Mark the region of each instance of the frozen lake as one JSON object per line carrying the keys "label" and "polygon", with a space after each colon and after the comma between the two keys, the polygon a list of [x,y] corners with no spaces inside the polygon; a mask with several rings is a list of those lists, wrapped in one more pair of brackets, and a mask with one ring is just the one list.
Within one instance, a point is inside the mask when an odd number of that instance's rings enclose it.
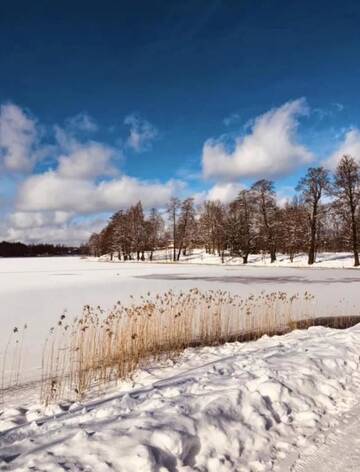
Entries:
{"label": "frozen lake", "polygon": [[126,303],[131,295],[137,297],[149,291],[154,294],[163,292],[170,288],[177,290],[197,287],[203,290],[215,289],[224,289],[244,296],[262,291],[285,291],[290,295],[300,292],[308,291],[315,296],[319,315],[357,314],[360,300],[360,271],[355,269],[267,267],[183,264],[129,263],[112,263],[74,257],[51,258],[0,259],[0,299],[1,303],[0,326],[0,352],[4,350],[9,334],[14,327],[21,327],[26,323],[28,327],[26,336],[31,343],[31,358],[41,351],[42,343],[51,326],[65,310],[72,315],[79,314],[84,304],[99,305],[109,309],[118,299]]}

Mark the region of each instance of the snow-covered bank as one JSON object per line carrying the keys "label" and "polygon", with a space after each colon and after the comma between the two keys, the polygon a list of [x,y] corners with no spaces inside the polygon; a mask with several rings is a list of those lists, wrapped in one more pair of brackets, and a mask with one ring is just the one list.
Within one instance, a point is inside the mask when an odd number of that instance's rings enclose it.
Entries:
{"label": "snow-covered bank", "polygon": [[244,344],[233,343],[218,347],[186,350],[178,364],[153,367],[136,375],[133,384],[123,383],[107,392],[109,396],[93,400],[83,405],[72,405],[67,412],[65,406],[53,407],[50,416],[43,418],[44,413],[31,399],[28,392],[23,392],[23,401],[14,398],[13,403],[1,416],[0,456],[2,470],[48,470],[145,471],[248,471],[290,470],[290,465],[313,451],[313,446],[322,442],[326,436],[326,431],[336,425],[343,413],[353,408],[357,401],[360,384],[360,325],[341,331],[322,328],[312,328],[307,331],[296,331],[282,337],[264,338],[252,343]]}
{"label": "snow-covered bank", "polygon": [[[315,265],[309,266],[307,262],[307,254],[296,254],[292,262],[289,256],[284,254],[278,254],[275,262],[271,263],[269,254],[251,254],[248,258],[248,266],[268,267],[309,267],[314,268],[318,267],[327,268],[354,268],[354,262],[353,254],[348,252],[326,252],[317,254]],[[187,255],[182,255],[180,259],[177,263],[187,264],[234,265],[243,265],[243,259],[239,257],[225,255],[223,259],[218,254],[209,254],[203,249],[194,249]],[[152,262],[172,263],[172,249],[154,251]],[[108,255],[102,257],[98,260],[105,261],[120,262],[115,255],[112,260]],[[145,262],[150,262],[148,253]]]}
{"label": "snow-covered bank", "polygon": [[282,291],[290,297],[297,293],[310,292],[315,298],[312,312],[317,316],[326,316],[357,315],[360,302],[360,274],[358,270],[324,268],[316,270],[306,268],[278,267],[262,267],[238,265],[175,264],[141,263],[110,263],[76,257],[50,258],[0,259],[0,298],[2,308],[0,314],[0,365],[2,365],[3,354],[11,332],[16,326],[20,330],[27,324],[23,346],[23,359],[22,372],[28,381],[39,377],[43,347],[50,328],[56,324],[61,314],[67,309],[67,317],[79,315],[86,304],[109,309],[119,300],[125,304],[129,304],[131,294],[136,299],[150,291],[152,296],[170,289],[177,291],[197,288],[203,291],[221,289],[245,297],[264,292],[268,293]]}

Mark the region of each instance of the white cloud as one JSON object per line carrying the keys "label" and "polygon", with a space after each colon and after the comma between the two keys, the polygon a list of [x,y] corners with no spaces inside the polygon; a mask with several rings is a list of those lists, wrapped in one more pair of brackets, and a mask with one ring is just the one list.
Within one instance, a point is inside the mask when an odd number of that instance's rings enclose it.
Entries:
{"label": "white cloud", "polygon": [[136,114],[131,114],[125,117],[124,123],[130,127],[129,134],[127,141],[127,145],[132,149],[137,152],[145,151],[150,149],[152,143],[158,136],[158,132],[157,128],[148,121]]}
{"label": "white cloud", "polygon": [[16,211],[5,218],[0,224],[0,240],[15,241],[19,241],[27,243],[38,243],[45,242],[57,244],[77,245],[86,241],[92,232],[101,230],[104,226],[108,215],[104,215],[95,217],[77,218],[74,213],[61,211],[32,211],[28,212]]}
{"label": "white cloud", "polygon": [[36,121],[27,114],[26,112],[16,105],[9,103],[0,106],[0,169],[13,173],[26,173],[32,170],[39,156],[36,149],[39,138],[39,130]]}
{"label": "white cloud", "polygon": [[86,115],[81,114],[65,121],[65,128],[57,125],[53,126],[54,136],[57,144],[55,150],[57,165],[56,173],[63,177],[77,179],[92,179],[98,177],[116,175],[118,172],[112,162],[116,159],[123,157],[121,149],[99,142],[93,140],[85,139],[82,135],[78,136],[76,132],[80,126],[91,126],[92,123],[91,118]]}
{"label": "white cloud", "polygon": [[57,244],[78,245],[88,240],[89,236],[94,232],[98,232],[105,226],[106,220],[104,219],[98,218],[95,220],[88,220],[79,222],[73,221],[60,225],[52,223],[24,228],[12,225],[10,220],[5,226],[0,227],[0,239],[10,241],[19,241],[27,243],[39,243],[44,242]]}
{"label": "white cloud", "polygon": [[112,175],[117,172],[110,162],[115,155],[115,150],[109,146],[95,142],[91,142],[79,146],[67,155],[61,155],[58,159],[58,166],[57,171],[60,176],[68,178],[89,179],[100,176]]}
{"label": "white cloud", "polygon": [[16,229],[24,229],[42,227],[52,225],[61,225],[66,223],[72,218],[73,214],[68,212],[60,211],[56,211],[54,212],[15,212],[10,215],[8,219],[10,226]]}
{"label": "white cloud", "polygon": [[240,117],[241,116],[237,113],[233,113],[223,119],[223,122],[225,126],[229,126],[239,121]]}
{"label": "white cloud", "polygon": [[233,182],[223,183],[217,184],[210,188],[209,190],[205,191],[198,192],[193,195],[194,201],[196,205],[202,204],[204,201],[209,200],[216,201],[218,200],[223,203],[229,203],[237,197],[239,193],[244,187],[242,184]]}
{"label": "white cloud", "polygon": [[286,174],[303,164],[309,163],[313,158],[312,153],[297,141],[296,133],[299,122],[299,117],[308,114],[308,108],[305,99],[298,99],[284,104],[278,108],[274,108],[255,119],[250,128],[250,133],[243,137],[235,138],[234,149],[229,152],[224,143],[211,139],[204,144],[202,157],[203,173],[206,178],[217,178],[229,181],[242,177],[266,177]]}
{"label": "white cloud", "polygon": [[149,182],[126,176],[122,176],[117,179],[98,183],[81,179],[68,178],[53,171],[49,171],[43,174],[31,176],[22,183],[18,192],[17,207],[18,211],[56,211],[77,212],[83,214],[88,214],[105,211],[114,211],[128,206],[135,203],[141,199],[147,208],[161,206],[165,204],[178,188],[179,183],[175,181],[170,181],[164,184]]}
{"label": "white cloud", "polygon": [[342,140],[336,149],[329,158],[322,163],[329,169],[334,170],[343,155],[350,155],[360,163],[360,130],[357,128],[353,128],[345,133],[344,139]]}
{"label": "white cloud", "polygon": [[337,113],[342,112],[344,109],[344,105],[340,103],[336,102],[332,103],[326,107],[322,108],[314,108],[311,110],[312,114],[316,115],[320,119],[318,120],[323,120],[327,118],[331,118],[335,117]]}
{"label": "white cloud", "polygon": [[[48,142],[43,139],[45,135],[35,119],[16,105],[9,104],[0,106],[0,167],[4,172],[21,174],[32,171],[36,163],[43,157],[51,157],[51,161],[47,161],[48,169],[40,173],[14,180],[17,190],[13,206],[3,217],[0,223],[0,237],[10,240],[63,242],[84,241],[97,225],[97,231],[104,226],[103,216],[136,203],[142,199],[145,208],[164,206],[170,198],[182,188],[181,181],[170,180],[164,183],[143,180],[120,174],[119,159],[123,158],[121,147],[87,139],[87,134],[98,131],[97,123],[86,113],[79,114],[66,120],[62,126],[56,125],[47,129]],[[129,115],[124,122],[131,127],[128,145],[138,152],[148,149],[159,132],[149,122],[136,115]],[[88,219],[96,217],[98,223],[91,223]],[[84,217],[89,223],[84,223]]]}
{"label": "white cloud", "polygon": [[228,203],[232,201],[237,197],[239,193],[244,187],[238,183],[230,182],[228,183],[223,183],[215,185],[209,190],[207,195],[207,199],[212,200],[219,200],[223,203]]}
{"label": "white cloud", "polygon": [[104,208],[110,210],[116,210],[120,208],[124,208],[141,200],[142,200],[144,208],[161,207],[165,205],[173,195],[183,187],[183,183],[180,181],[171,180],[165,183],[160,183],[144,181],[132,177],[122,176],[121,178],[110,181],[100,183],[97,187],[97,195],[99,202],[101,202]]}
{"label": "white cloud", "polygon": [[74,131],[95,132],[98,130],[97,124],[93,118],[88,114],[86,113],[81,113],[69,118],[64,122],[67,128]]}

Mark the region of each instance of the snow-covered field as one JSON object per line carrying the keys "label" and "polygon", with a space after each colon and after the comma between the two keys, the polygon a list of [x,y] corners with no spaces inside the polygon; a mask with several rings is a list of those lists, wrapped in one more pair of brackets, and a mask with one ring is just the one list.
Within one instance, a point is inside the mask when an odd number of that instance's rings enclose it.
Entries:
{"label": "snow-covered field", "polygon": [[290,295],[307,290],[315,296],[314,309],[317,315],[357,314],[360,300],[360,274],[359,270],[343,269],[321,269],[266,266],[262,267],[235,265],[223,265],[136,263],[109,263],[92,259],[82,259],[78,257],[0,259],[0,299],[1,303],[0,322],[0,362],[10,334],[15,326],[20,329],[27,324],[24,343],[24,367],[28,378],[38,375],[44,341],[50,329],[66,309],[70,315],[78,315],[85,304],[100,305],[106,309],[112,307],[115,302],[120,300],[126,303],[131,295],[138,297],[149,291],[153,294],[161,293],[170,288],[177,290],[196,287],[203,290],[222,289],[245,296],[262,292],[285,291]]}
{"label": "snow-covered field", "polygon": [[[38,389],[33,383],[6,394],[0,417],[0,470],[147,471],[299,471],[359,470],[360,457],[357,433],[360,427],[358,402],[360,383],[360,326],[344,331],[338,331],[319,327],[245,344],[232,343],[223,346],[187,350],[176,364],[153,365],[137,373],[132,381],[109,387],[104,397],[94,392],[86,404],[63,404],[44,408],[38,404]],[[243,265],[200,264],[116,263],[71,257],[67,258],[0,259],[0,350],[2,355],[12,328],[27,325],[24,344],[24,366],[28,380],[37,379],[44,340],[50,328],[65,310],[76,316],[85,303],[109,308],[119,299],[126,303],[132,294],[137,298],[149,291],[153,294],[196,287],[206,290],[219,288],[245,296],[262,292],[284,291],[290,294],[307,291],[315,295],[314,312],[319,316],[358,314],[360,271],[340,268],[339,258],[332,263],[339,268],[308,268]]]}
{"label": "snow-covered field", "polygon": [[[251,254],[248,258],[248,265],[263,267],[269,266],[276,267],[308,267],[307,254],[296,254],[291,262],[289,255],[277,254],[277,260],[273,263],[271,263],[269,254]],[[218,265],[222,264],[229,265],[242,265],[243,261],[241,257],[229,256],[225,256],[223,262],[219,255],[215,254],[209,254],[203,249],[193,249],[189,254],[181,256],[179,263],[190,264],[205,264]],[[311,268],[354,268],[354,261],[353,254],[349,252],[336,253],[326,252],[317,255],[315,264]],[[165,263],[172,263],[172,258],[173,254],[171,249],[156,251],[153,255],[153,261]],[[109,261],[109,256],[102,256],[100,260]],[[112,262],[118,262],[115,255]],[[149,258],[147,253],[146,262]]]}
{"label": "snow-covered field", "polygon": [[133,382],[123,383],[107,392],[107,396],[93,399],[85,404],[61,405],[44,410],[33,402],[31,390],[24,391],[22,402],[6,407],[1,417],[0,454],[1,470],[35,471],[114,471],[130,472],[201,471],[205,472],[244,471],[354,471],[359,470],[358,433],[360,425],[358,400],[360,384],[360,326],[343,331],[338,331],[320,327],[271,338],[266,337],[248,344],[233,343],[218,347],[186,350],[178,363],[151,367],[137,374]]}

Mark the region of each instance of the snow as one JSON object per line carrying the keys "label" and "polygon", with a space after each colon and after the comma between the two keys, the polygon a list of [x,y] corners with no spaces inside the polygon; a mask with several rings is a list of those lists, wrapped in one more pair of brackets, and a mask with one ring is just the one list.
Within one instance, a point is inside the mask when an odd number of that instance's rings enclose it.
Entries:
{"label": "snow", "polygon": [[290,295],[307,290],[315,296],[314,309],[316,316],[325,316],[358,314],[360,271],[348,269],[323,268],[318,270],[307,268],[242,265],[201,264],[113,263],[77,257],[0,259],[0,297],[2,309],[0,315],[0,364],[10,334],[14,327],[22,328],[27,323],[24,342],[24,352],[23,379],[29,381],[39,377],[43,343],[51,327],[65,310],[71,315],[78,316],[84,304],[99,305],[106,309],[112,307],[118,300],[127,303],[131,294],[137,297],[149,291],[153,294],[162,293],[171,288],[175,290],[184,290],[196,287],[202,290],[218,289],[227,290],[245,297],[259,292],[285,291]]}
{"label": "snow", "polygon": [[320,472],[337,471],[358,472],[360,463],[360,449],[359,447],[360,439],[358,434],[360,425],[360,405],[358,404],[344,414],[338,423],[335,428],[327,431],[324,438],[320,441],[315,442],[312,448],[308,449],[307,454],[295,454],[292,456],[297,456],[296,460],[292,461],[294,472],[311,472],[315,471]]}
{"label": "snow", "polygon": [[351,255],[323,254],[315,268],[301,267],[306,262],[303,255],[292,263],[281,256],[274,266],[254,255],[247,267],[233,259],[222,265],[219,259],[199,252],[189,256],[186,263],[116,263],[76,257],[13,259],[0,259],[0,296],[2,307],[0,318],[0,354],[2,356],[11,330],[27,324],[24,346],[24,366],[27,383],[5,394],[5,402],[0,409],[0,470],[26,470],[159,471],[247,471],[309,472],[314,471],[359,470],[358,433],[360,426],[358,396],[360,384],[360,325],[343,331],[319,327],[245,344],[234,343],[221,346],[186,350],[176,362],[169,361],[139,370],[131,380],[110,386],[101,394],[93,390],[85,403],[63,403],[44,407],[39,404],[37,383],[43,342],[50,328],[65,310],[74,315],[78,314],[84,304],[101,305],[107,310],[119,299],[126,303],[131,295],[138,297],[149,291],[154,295],[169,289],[182,290],[197,287],[203,290],[222,289],[245,296],[262,292],[285,291],[289,294],[308,291],[315,296],[313,312],[317,316],[332,316],[358,314],[360,272],[351,269]]}
{"label": "snow", "polygon": [[37,405],[32,388],[22,391],[22,401],[14,397],[1,416],[0,454],[1,470],[60,470],[125,471],[169,471],[188,472],[193,470],[215,472],[236,471],[257,472],[262,471],[359,470],[340,466],[339,459],[345,466],[358,457],[354,453],[351,459],[344,459],[346,439],[352,437],[354,448],[359,425],[357,400],[360,383],[360,325],[341,331],[319,327],[271,338],[264,337],[257,341],[245,344],[234,343],[221,346],[186,350],[179,361],[149,366],[146,370],[138,371],[133,380],[109,388],[105,396],[95,396],[85,404],[55,405],[47,410]]}
{"label": "snow", "polygon": [[[354,260],[352,252],[324,252],[316,255],[316,262],[310,267],[307,262],[308,256],[304,253],[294,255],[293,262],[288,255],[281,254],[277,254],[277,260],[271,263],[269,254],[250,254],[248,258],[248,265],[253,266],[264,267],[268,266],[275,267],[297,267],[319,268],[354,268]],[[182,255],[180,259],[177,263],[187,264],[236,265],[243,265],[243,258],[236,256],[224,256],[224,262],[218,254],[209,254],[203,249],[193,249],[186,256]],[[155,251],[153,255],[153,262],[172,263],[172,249]],[[106,261],[110,261],[110,256],[101,256],[100,260]],[[119,262],[115,255],[112,262]],[[146,261],[147,263],[150,255],[146,254]]]}

